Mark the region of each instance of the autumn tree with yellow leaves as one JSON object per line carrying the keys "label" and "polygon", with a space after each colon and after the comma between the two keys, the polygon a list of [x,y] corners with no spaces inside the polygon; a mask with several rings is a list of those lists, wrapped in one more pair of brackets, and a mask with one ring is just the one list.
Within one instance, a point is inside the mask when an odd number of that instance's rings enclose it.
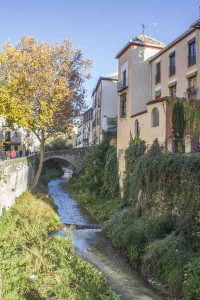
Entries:
{"label": "autumn tree with yellow leaves", "polygon": [[78,116],[85,103],[84,102],[85,90],[83,84],[85,80],[89,78],[88,68],[90,67],[91,61],[83,58],[81,50],[74,49],[71,40],[66,40],[62,43],[58,42],[52,45],[46,42],[37,42],[35,38],[24,36],[16,46],[9,43],[5,44],[0,55],[0,115],[2,115],[11,123],[16,123],[29,129],[34,133],[40,142],[40,161],[32,187],[33,189],[37,184],[42,170],[44,159],[44,144],[46,139],[51,136],[56,136],[62,133],[67,133],[71,130],[73,117]]}

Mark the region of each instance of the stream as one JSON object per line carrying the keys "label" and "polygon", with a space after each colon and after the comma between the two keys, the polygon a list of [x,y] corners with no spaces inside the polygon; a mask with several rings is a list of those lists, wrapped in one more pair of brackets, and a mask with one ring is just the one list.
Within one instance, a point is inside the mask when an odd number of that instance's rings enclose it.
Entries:
{"label": "stream", "polygon": [[[57,207],[57,209],[61,222],[66,225],[73,225],[76,227],[72,231],[74,247],[75,252],[79,254],[82,258],[96,268],[98,268],[107,279],[108,283],[116,292],[122,300],[164,300],[165,298],[154,291],[141,277],[138,272],[132,269],[127,260],[120,255],[112,246],[111,242],[105,237],[100,228],[91,222],[90,218],[82,212],[80,207],[77,201],[73,199],[60,187],[60,183],[66,181],[70,173],[66,173],[64,178],[62,178],[50,181],[48,188],[49,193],[52,197]],[[55,234],[65,237],[65,231],[60,231]]]}

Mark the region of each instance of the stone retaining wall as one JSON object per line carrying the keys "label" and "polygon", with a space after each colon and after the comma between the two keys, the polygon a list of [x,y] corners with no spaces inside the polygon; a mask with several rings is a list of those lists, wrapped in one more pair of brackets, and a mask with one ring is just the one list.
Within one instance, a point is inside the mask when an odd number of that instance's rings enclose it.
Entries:
{"label": "stone retaining wall", "polygon": [[2,210],[10,208],[13,203],[15,202],[15,198],[19,196],[30,186],[35,174],[36,156],[31,156],[29,157],[25,157],[16,159],[8,160],[0,162],[0,215],[2,214]]}

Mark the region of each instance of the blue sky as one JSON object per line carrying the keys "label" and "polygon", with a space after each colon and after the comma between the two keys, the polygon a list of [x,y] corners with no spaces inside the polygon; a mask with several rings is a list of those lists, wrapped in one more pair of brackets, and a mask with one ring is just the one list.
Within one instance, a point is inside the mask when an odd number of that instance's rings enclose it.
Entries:
{"label": "blue sky", "polygon": [[70,37],[74,42],[75,46],[82,49],[84,56],[93,60],[93,67],[91,71],[92,78],[86,84],[88,95],[87,104],[91,103],[89,99],[99,76],[105,76],[110,74],[117,70],[117,61],[114,55],[132,38],[142,33],[141,23],[145,22],[146,26],[145,34],[150,34],[150,29],[149,24],[156,23],[151,32],[151,36],[163,42],[168,43],[188,28],[199,16],[199,11],[200,1],[194,0],[169,0],[165,1],[159,0],[101,0],[97,1],[93,0],[0,0],[0,45],[9,39],[12,43],[16,43],[22,35],[33,35],[40,41],[47,41],[52,43],[56,40],[63,40]]}

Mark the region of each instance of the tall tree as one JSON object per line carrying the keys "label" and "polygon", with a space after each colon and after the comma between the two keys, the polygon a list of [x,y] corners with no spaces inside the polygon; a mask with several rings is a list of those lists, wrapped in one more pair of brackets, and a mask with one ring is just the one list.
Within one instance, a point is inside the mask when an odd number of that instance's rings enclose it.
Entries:
{"label": "tall tree", "polygon": [[40,43],[33,37],[24,36],[16,46],[6,42],[0,55],[0,115],[2,115],[11,123],[16,123],[20,126],[24,126],[32,130],[40,142],[40,160],[38,169],[33,183],[32,188],[36,187],[43,166],[44,156],[44,144],[46,139],[51,136],[56,136],[61,133],[66,133],[70,131],[72,127],[72,118],[79,114],[84,105],[85,90],[83,86],[84,81],[89,78],[88,68],[92,65],[90,60],[84,59],[81,51],[73,48],[73,44],[70,40],[66,40],[62,43],[58,42],[54,45],[44,42]]}
{"label": "tall tree", "polygon": [[174,132],[175,133],[176,133],[179,139],[183,139],[184,135],[185,128],[186,124],[185,118],[184,105],[182,100],[177,100],[174,104],[172,114],[172,128]]}

